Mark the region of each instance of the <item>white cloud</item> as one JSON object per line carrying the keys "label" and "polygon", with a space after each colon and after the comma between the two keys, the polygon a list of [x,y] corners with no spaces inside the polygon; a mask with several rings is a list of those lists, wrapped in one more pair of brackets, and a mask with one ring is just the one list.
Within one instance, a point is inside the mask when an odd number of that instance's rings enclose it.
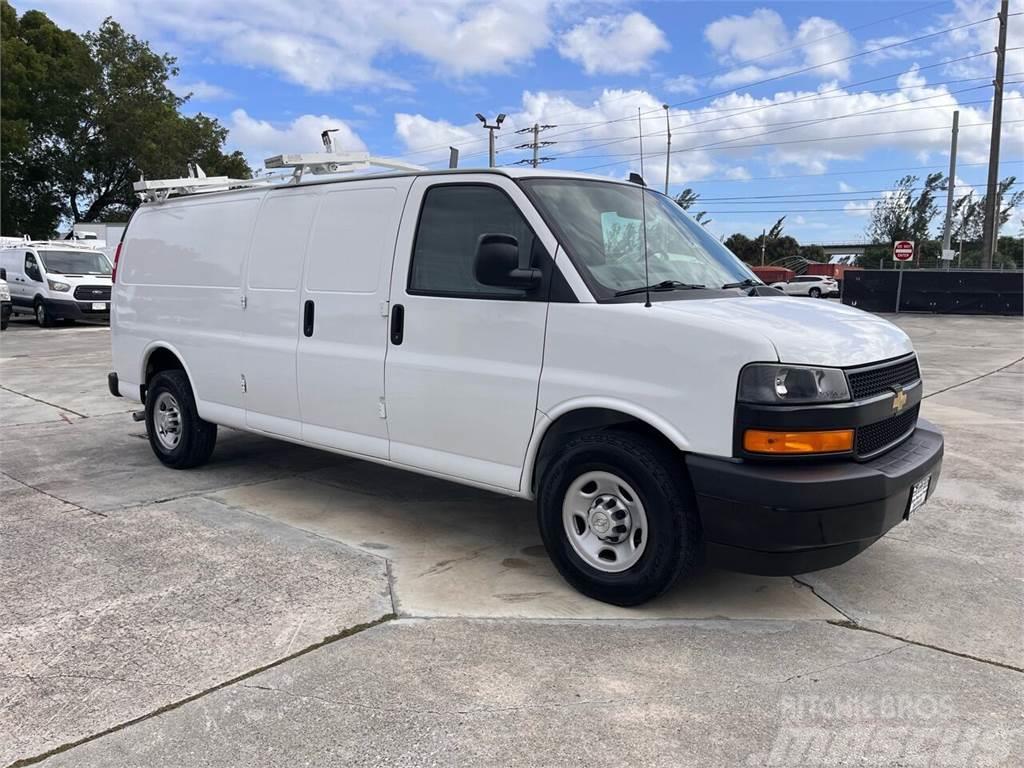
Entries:
{"label": "white cloud", "polygon": [[700,82],[693,76],[683,74],[666,81],[664,85],[665,90],[670,93],[690,95],[697,93],[700,87]]}
{"label": "white cloud", "polygon": [[742,166],[736,166],[726,169],[725,174],[726,178],[734,180],[747,180],[751,178],[751,175],[747,169]]}
{"label": "white cloud", "polygon": [[840,180],[838,184],[838,188],[840,192],[847,193],[855,192],[857,190],[852,186],[844,181]]}
{"label": "white cloud", "polygon": [[784,21],[778,13],[772,10],[762,8],[754,11],[748,16],[733,15],[721,18],[711,23],[705,28],[704,36],[720,56],[724,56],[733,61],[743,62],[764,57],[772,57],[778,50],[788,46],[790,37]]}
{"label": "white cloud", "polygon": [[816,67],[815,75],[825,78],[834,77],[840,79],[847,79],[850,73],[849,62],[835,61],[853,55],[855,48],[854,40],[841,25],[833,21],[819,17],[812,17],[801,22],[793,39],[793,44],[801,46],[804,65]]}
{"label": "white cloud", "polygon": [[277,154],[322,151],[321,131],[331,128],[339,129],[333,136],[336,151],[365,151],[367,148],[362,139],[342,119],[325,115],[303,115],[283,125],[252,117],[243,109],[235,109],[225,124],[230,130],[227,146],[229,151],[240,149],[253,169],[261,169],[266,158]]}
{"label": "white cloud", "polygon": [[550,0],[442,0],[427,6],[418,0],[389,0],[385,4],[360,0],[307,0],[303,3],[280,0],[178,0],[167,4],[143,0],[97,0],[89,3],[40,0],[36,4],[59,22],[79,30],[95,29],[107,15],[112,15],[134,34],[152,41],[155,47],[172,50],[182,59],[193,55],[275,72],[285,79],[319,92],[352,87],[375,89],[410,89],[408,82],[385,69],[383,61],[397,53],[409,53],[434,66],[439,75],[457,77],[507,71],[513,64],[529,60],[535,51],[549,44]]}
{"label": "white cloud", "polygon": [[817,16],[805,18],[792,33],[777,12],[767,9],[757,9],[747,16],[732,15],[714,21],[705,28],[704,34],[720,63],[733,68],[713,78],[711,84],[721,88],[735,87],[782,75],[795,69],[814,67],[813,77],[844,79],[849,78],[849,63],[834,60],[850,56],[855,50],[855,42],[848,32],[837,22]]}
{"label": "white cloud", "polygon": [[635,12],[622,16],[591,17],[571,29],[562,36],[558,51],[563,57],[581,64],[588,75],[603,73],[616,74],[637,73],[647,68],[651,57],[670,47],[664,34],[652,21],[642,14]]}
{"label": "white cloud", "polygon": [[211,101],[229,98],[234,95],[227,88],[201,80],[193,82],[185,82],[175,81],[170,84],[171,90],[180,97],[185,97],[191,94],[190,103]]}

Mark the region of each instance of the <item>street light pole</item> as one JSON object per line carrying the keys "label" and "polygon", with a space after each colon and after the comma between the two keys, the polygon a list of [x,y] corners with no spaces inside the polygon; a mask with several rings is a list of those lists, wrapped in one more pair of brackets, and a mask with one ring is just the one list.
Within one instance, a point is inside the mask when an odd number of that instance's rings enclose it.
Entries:
{"label": "street light pole", "polygon": [[[942,246],[943,251],[951,250],[951,239],[952,213],[956,174],[957,145],[959,116],[959,111],[955,110],[953,114],[950,156],[947,198]],[[950,266],[950,262],[946,262],[946,267]]]}
{"label": "street light pole", "polygon": [[668,195],[669,189],[670,162],[671,154],[671,133],[669,105],[667,103],[662,105],[665,111],[666,121],[666,134],[667,138],[665,178],[664,189],[666,195]]}
{"label": "street light pole", "polygon": [[495,131],[500,129],[502,124],[506,117],[504,113],[499,114],[496,119],[494,125],[488,124],[487,119],[480,113],[476,113],[477,119],[481,121],[483,127],[489,131],[489,167],[496,167],[496,162]]}

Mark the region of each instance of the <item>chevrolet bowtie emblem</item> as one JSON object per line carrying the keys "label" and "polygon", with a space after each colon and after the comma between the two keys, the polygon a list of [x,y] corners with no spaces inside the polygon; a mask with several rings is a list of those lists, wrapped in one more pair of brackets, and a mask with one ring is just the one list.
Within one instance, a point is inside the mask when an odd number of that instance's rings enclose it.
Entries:
{"label": "chevrolet bowtie emblem", "polygon": [[892,402],[892,409],[894,413],[900,413],[907,403],[907,394],[901,388],[897,389],[894,388],[894,396]]}

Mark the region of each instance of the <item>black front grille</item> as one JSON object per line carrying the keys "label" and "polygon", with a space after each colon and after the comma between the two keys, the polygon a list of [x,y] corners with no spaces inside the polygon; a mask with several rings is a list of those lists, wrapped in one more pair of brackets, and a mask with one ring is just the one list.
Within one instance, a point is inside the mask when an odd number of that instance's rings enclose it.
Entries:
{"label": "black front grille", "polygon": [[111,297],[111,286],[99,285],[81,285],[75,288],[74,295],[74,299],[85,301],[109,301]]}
{"label": "black front grille", "polygon": [[898,441],[914,429],[918,417],[919,405],[915,405],[905,412],[866,426],[859,428],[856,433],[856,452],[858,456],[867,456],[875,453]]}
{"label": "black front grille", "polygon": [[905,386],[914,382],[920,378],[918,363],[914,356],[895,363],[867,369],[848,371],[848,379],[853,400],[860,400],[891,391],[894,386]]}

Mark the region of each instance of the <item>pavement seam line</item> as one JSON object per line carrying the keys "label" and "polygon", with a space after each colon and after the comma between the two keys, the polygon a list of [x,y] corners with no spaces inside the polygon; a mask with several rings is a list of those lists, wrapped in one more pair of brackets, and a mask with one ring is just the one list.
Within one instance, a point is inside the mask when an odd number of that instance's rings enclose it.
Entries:
{"label": "pavement seam line", "polygon": [[812,584],[802,581],[795,576],[789,577],[795,582],[809,589],[813,595],[844,617],[849,622],[856,624],[854,619],[837,605],[822,596]]}
{"label": "pavement seam line", "polygon": [[84,419],[90,418],[86,415],[78,412],[72,409],[61,406],[55,404],[9,388],[5,386],[0,385],[0,389],[11,393],[57,409],[61,411],[73,414]]}
{"label": "pavement seam line", "polygon": [[1024,674],[1024,668],[1019,667],[1003,662],[982,658],[974,655],[945,648],[924,642],[911,639],[862,625],[852,621],[842,621],[828,620],[829,624],[841,628],[866,632],[889,638],[906,644],[923,648],[996,667]]}
{"label": "pavement seam line", "polygon": [[1024,361],[1024,355],[1005,365],[974,377],[923,396],[921,400],[926,399],[974,382],[1005,370]]}
{"label": "pavement seam line", "polygon": [[328,645],[389,622],[397,618],[392,612],[373,620],[352,626],[303,648],[296,652],[236,676],[184,698],[162,706],[150,712],[117,724],[101,731],[71,742],[60,745],[35,756],[18,759],[6,768],[21,768],[38,763],[49,758],[169,712],[223,689],[236,684]]}
{"label": "pavement seam line", "polygon": [[68,505],[76,509],[92,515],[103,517],[109,517],[105,513],[92,510],[57,496],[23,481],[11,475],[7,471],[0,470],[0,474],[24,487],[34,491],[52,499]]}

